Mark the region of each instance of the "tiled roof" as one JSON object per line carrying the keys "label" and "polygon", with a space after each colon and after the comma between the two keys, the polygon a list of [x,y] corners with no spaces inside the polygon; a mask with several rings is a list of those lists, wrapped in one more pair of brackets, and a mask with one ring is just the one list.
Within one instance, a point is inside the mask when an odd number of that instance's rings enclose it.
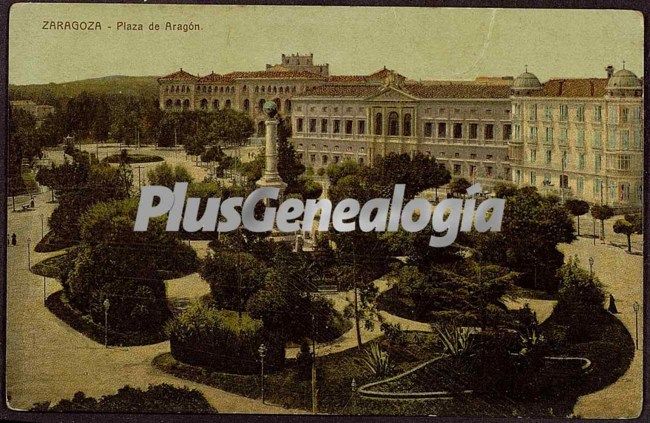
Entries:
{"label": "tiled roof", "polygon": [[607,83],[607,79],[602,78],[585,78],[583,79],[552,79],[543,84],[542,90],[538,93],[531,95],[543,97],[603,97],[605,94],[605,90]]}
{"label": "tiled roof", "polygon": [[360,75],[330,75],[328,78],[328,82],[333,83],[361,83],[366,82],[368,76]]}
{"label": "tiled roof", "polygon": [[274,71],[255,71],[233,72],[223,75],[225,77],[235,79],[251,78],[270,79],[322,79],[322,77],[313,73],[305,71]]}
{"label": "tiled roof", "polygon": [[446,84],[436,85],[414,84],[406,84],[403,88],[404,91],[418,98],[433,98],[431,99],[442,98],[444,99],[449,98],[468,99],[475,98],[485,99],[496,98],[510,98],[510,87],[506,85],[463,84]]}
{"label": "tiled roof", "polygon": [[185,71],[184,72],[182,68],[178,71],[173,73],[159,78],[159,80],[184,81],[195,81],[198,77],[191,74]]}
{"label": "tiled roof", "polygon": [[233,79],[212,72],[212,73],[202,77],[198,78],[197,83],[225,83],[233,81],[231,80]]}
{"label": "tiled roof", "polygon": [[[368,74],[368,79],[377,80],[382,80],[388,76],[393,71],[385,67],[381,69],[369,75]],[[395,74],[399,77],[403,77],[404,76],[398,73],[397,73]]]}

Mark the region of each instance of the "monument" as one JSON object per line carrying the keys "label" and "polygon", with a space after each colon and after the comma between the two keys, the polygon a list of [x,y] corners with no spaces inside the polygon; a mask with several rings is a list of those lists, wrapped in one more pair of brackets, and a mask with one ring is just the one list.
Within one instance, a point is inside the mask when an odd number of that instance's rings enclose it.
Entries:
{"label": "monument", "polygon": [[281,178],[277,169],[278,160],[277,143],[277,128],[278,122],[276,118],[277,112],[277,106],[275,102],[271,101],[266,101],[263,106],[263,110],[267,117],[265,124],[266,128],[265,137],[265,168],[262,177],[255,183],[259,187],[271,187],[280,189],[280,193],[279,197],[280,199],[287,185]]}

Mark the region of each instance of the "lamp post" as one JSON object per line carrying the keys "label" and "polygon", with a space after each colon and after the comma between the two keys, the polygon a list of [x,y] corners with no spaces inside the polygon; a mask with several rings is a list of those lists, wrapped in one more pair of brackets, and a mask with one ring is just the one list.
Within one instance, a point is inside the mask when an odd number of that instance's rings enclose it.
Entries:
{"label": "lamp post", "polygon": [[354,406],[354,402],[356,395],[357,387],[355,378],[354,377],[351,381],[351,399],[353,403],[353,408]]}
{"label": "lamp post", "polygon": [[590,274],[590,275],[593,279],[593,271],[594,259],[593,257],[589,257]]}
{"label": "lamp post", "polygon": [[28,270],[31,270],[31,245],[30,247],[31,242],[31,238],[29,237],[28,236],[27,242],[27,246],[28,264]]}
{"label": "lamp post", "polygon": [[264,381],[264,360],[267,350],[266,346],[262,343],[259,348],[258,351],[260,356],[261,362],[261,388],[262,402],[263,404],[265,400]]}
{"label": "lamp post", "polygon": [[47,277],[43,276],[43,302],[44,306],[46,302],[46,278]]}
{"label": "lamp post", "polygon": [[640,307],[639,303],[635,301],[633,305],[633,309],[635,313],[635,347],[637,350],[639,349],[638,344],[638,312],[640,308]]}
{"label": "lamp post", "polygon": [[108,310],[110,306],[110,302],[109,302],[108,298],[106,298],[103,303],[105,322],[105,348],[109,347],[108,346]]}
{"label": "lamp post", "polygon": [[593,227],[593,244],[595,247],[596,243],[596,220],[592,215]]}
{"label": "lamp post", "polygon": [[44,216],[41,212],[40,217],[41,221],[41,225],[42,239],[44,238]]}

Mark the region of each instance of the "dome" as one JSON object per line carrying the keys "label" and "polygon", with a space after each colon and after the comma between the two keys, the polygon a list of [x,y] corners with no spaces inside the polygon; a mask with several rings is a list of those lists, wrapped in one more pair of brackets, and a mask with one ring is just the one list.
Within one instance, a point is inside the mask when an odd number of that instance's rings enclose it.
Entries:
{"label": "dome", "polygon": [[513,82],[512,89],[517,90],[534,90],[541,89],[542,85],[537,77],[533,74],[526,71],[517,77]]}
{"label": "dome", "polygon": [[636,75],[632,72],[626,69],[622,69],[615,72],[609,79],[607,85],[607,89],[625,89],[638,90],[643,88],[641,82]]}

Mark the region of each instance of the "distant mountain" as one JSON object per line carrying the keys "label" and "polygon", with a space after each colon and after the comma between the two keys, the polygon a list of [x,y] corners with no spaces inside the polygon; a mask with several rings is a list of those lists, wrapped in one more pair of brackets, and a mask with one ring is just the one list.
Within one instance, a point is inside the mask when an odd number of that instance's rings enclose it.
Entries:
{"label": "distant mountain", "polygon": [[48,99],[52,99],[63,97],[72,97],[77,95],[84,91],[90,93],[106,95],[107,94],[119,94],[140,96],[157,97],[158,93],[158,89],[157,76],[130,76],[116,75],[61,83],[38,84],[22,85],[9,85],[9,91],[10,99],[27,99],[40,100],[48,103]]}

